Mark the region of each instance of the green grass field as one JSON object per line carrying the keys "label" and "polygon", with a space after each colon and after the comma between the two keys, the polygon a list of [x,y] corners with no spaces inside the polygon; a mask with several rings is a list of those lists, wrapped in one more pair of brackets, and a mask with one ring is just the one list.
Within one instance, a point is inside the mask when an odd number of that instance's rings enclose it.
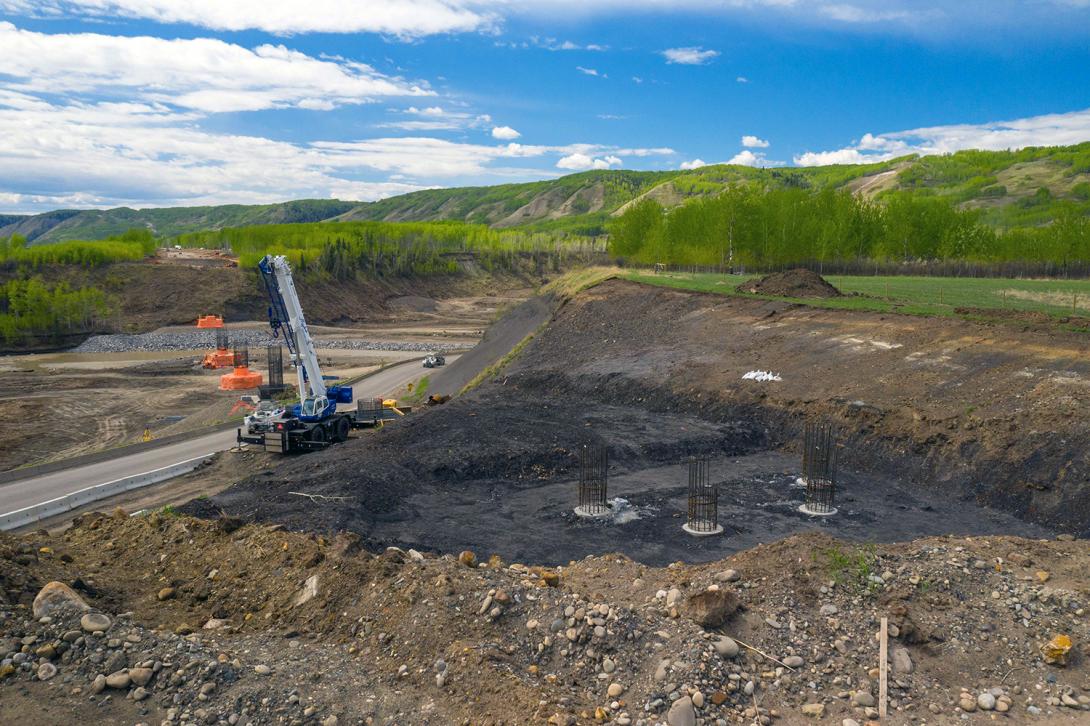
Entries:
{"label": "green grass field", "polygon": [[[817,307],[926,315],[955,315],[971,317],[971,313],[958,313],[957,308],[998,309],[1044,313],[1058,318],[1068,316],[1090,316],[1090,280],[1031,280],[972,278],[841,276],[832,275],[825,278],[844,293],[847,297],[823,299],[786,299]],[[644,283],[697,291],[738,295],[735,286],[755,276],[742,275],[624,272],[621,276]]]}

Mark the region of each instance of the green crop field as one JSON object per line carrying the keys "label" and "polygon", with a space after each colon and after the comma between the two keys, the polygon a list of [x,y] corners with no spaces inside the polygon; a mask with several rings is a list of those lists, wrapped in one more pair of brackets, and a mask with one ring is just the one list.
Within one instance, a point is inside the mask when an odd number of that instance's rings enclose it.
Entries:
{"label": "green crop field", "polygon": [[[846,309],[926,315],[951,315],[972,316],[971,309],[999,309],[1044,313],[1057,317],[1090,315],[1090,280],[1033,280],[989,278],[910,277],[906,276],[833,276],[825,278],[847,296],[839,298],[787,299],[809,305],[835,309]],[[705,292],[762,297],[735,292],[736,285],[755,277],[747,275],[630,272],[622,273],[628,279],[649,284]]]}

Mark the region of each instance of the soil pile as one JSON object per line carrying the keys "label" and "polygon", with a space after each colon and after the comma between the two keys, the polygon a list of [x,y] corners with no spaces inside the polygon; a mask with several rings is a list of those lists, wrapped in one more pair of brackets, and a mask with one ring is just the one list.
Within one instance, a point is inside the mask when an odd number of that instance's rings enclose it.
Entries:
{"label": "soil pile", "polygon": [[[618,555],[593,556],[555,568],[487,558],[487,552],[433,555],[393,548],[370,555],[353,536],[316,537],[268,527],[156,514],[133,517],[89,514],[62,536],[0,537],[0,718],[6,722],[368,723],[383,724],[516,723],[648,725],[669,722],[801,724],[877,718],[878,620],[889,618],[891,722],[957,723],[1000,713],[1019,724],[1040,716],[1052,723],[1084,723],[1090,700],[1084,687],[1090,674],[1090,632],[1085,621],[1090,553],[1083,542],[941,537],[902,545],[855,546],[820,535],[793,537],[705,565],[650,568]],[[79,614],[32,612],[34,597],[49,580],[68,584],[98,615],[85,626]],[[1073,645],[1046,652],[1057,635],[1068,637]]]}
{"label": "soil pile", "polygon": [[818,274],[806,269],[799,268],[770,274],[759,279],[746,281],[736,288],[738,292],[782,297],[805,298],[829,298],[841,296],[841,292]]}

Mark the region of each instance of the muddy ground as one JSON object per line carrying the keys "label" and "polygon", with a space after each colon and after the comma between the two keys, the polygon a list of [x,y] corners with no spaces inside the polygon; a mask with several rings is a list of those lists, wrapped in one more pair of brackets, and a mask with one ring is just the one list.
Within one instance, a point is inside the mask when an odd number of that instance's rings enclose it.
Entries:
{"label": "muddy ground", "polygon": [[[513,363],[463,398],[340,448],[280,465],[186,509],[197,514],[220,512],[310,531],[354,530],[376,546],[395,544],[444,552],[470,546],[507,556],[553,563],[613,548],[642,561],[706,560],[795,532],[817,529],[857,540],[888,541],[939,533],[1044,535],[1060,531],[1087,532],[1084,432],[1073,408],[1085,397],[1090,367],[1078,358],[1087,344],[1077,335],[1014,331],[961,321],[818,310],[780,303],[684,293],[613,281],[583,293],[563,306]],[[804,493],[792,484],[800,469],[797,438],[803,421],[828,420],[840,428],[841,513],[826,521],[797,513]],[[588,442],[609,448],[612,495],[626,498],[641,517],[622,526],[591,523],[575,518],[578,449]],[[721,484],[723,537],[698,544],[678,532],[686,505],[682,464],[691,455],[710,456]],[[756,368],[775,371],[783,380],[763,383],[742,378]],[[320,505],[289,491],[321,494]]]}

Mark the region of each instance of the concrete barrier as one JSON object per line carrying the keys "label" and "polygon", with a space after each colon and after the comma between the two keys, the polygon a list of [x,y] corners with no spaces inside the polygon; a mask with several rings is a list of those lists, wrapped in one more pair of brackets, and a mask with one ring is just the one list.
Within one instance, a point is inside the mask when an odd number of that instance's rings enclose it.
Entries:
{"label": "concrete barrier", "polygon": [[63,514],[90,503],[121,493],[167,480],[194,470],[216,453],[210,453],[165,467],[147,472],[88,487],[51,500],[0,515],[0,531],[8,531],[28,526],[45,519]]}

